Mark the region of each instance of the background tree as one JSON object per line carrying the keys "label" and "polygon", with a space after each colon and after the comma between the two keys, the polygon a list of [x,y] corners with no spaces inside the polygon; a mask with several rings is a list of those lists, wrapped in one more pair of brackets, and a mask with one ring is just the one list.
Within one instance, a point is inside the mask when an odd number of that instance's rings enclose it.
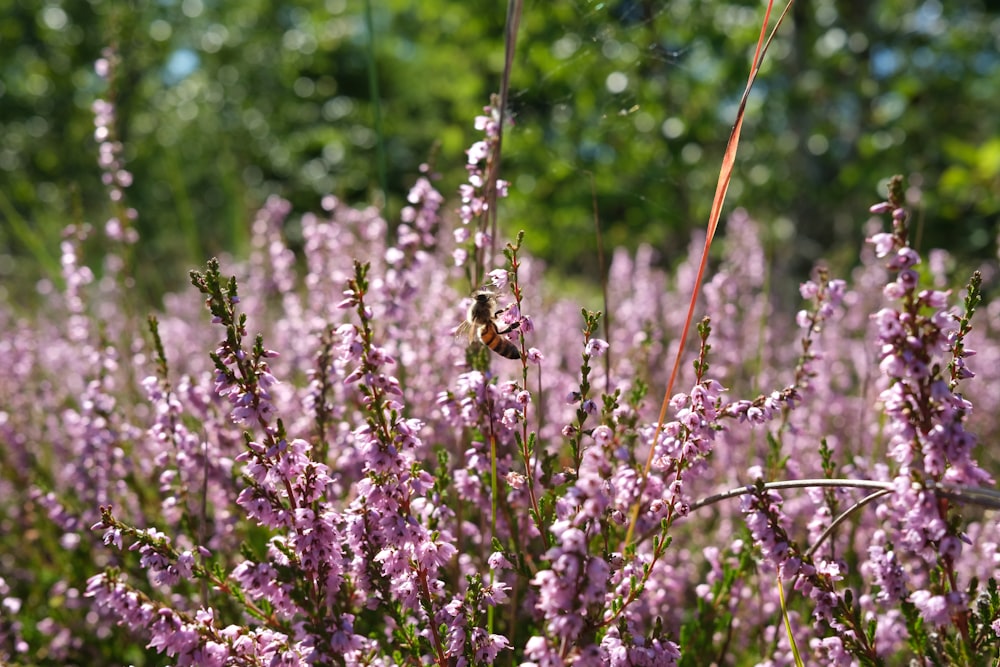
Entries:
{"label": "background tree", "polygon": [[[0,29],[0,203],[3,282],[27,300],[35,279],[53,273],[58,236],[71,220],[98,223],[105,198],[94,161],[91,102],[100,88],[91,66],[103,47],[113,43],[122,55],[115,94],[126,161],[137,177],[128,197],[140,213],[140,265],[187,267],[221,251],[241,252],[250,214],[270,193],[281,193],[302,210],[314,209],[326,192],[354,202],[383,199],[390,215],[398,211],[420,163],[432,159],[447,193],[465,176],[462,152],[472,137],[471,119],[500,85],[504,8],[492,2],[350,3],[340,0],[298,2],[111,2],[49,4],[0,0],[5,19]],[[798,275],[819,256],[850,261],[863,233],[855,212],[872,198],[872,179],[902,171],[920,194],[918,243],[949,248],[966,259],[990,254],[995,243],[1000,179],[998,13],[993,3],[892,0],[876,3],[828,0],[798,3],[779,36],[752,98],[729,201],[764,221],[774,266]],[[505,176],[514,183],[500,220],[510,229],[530,229],[529,248],[565,274],[597,275],[592,192],[608,245],[652,242],[667,263],[679,257],[692,227],[704,224],[724,144],[742,87],[761,9],[758,3],[621,0],[609,4],[561,0],[525,6],[509,103],[515,124],[505,145]],[[139,277],[151,297],[183,279],[179,269]]]}

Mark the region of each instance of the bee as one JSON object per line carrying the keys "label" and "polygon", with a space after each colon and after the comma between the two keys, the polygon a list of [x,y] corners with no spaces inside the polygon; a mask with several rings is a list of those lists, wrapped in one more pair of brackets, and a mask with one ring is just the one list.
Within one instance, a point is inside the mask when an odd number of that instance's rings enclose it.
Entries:
{"label": "bee", "polygon": [[510,359],[519,359],[521,355],[517,347],[508,339],[503,336],[519,326],[519,321],[501,330],[495,318],[504,311],[497,309],[497,296],[495,292],[485,288],[476,291],[473,295],[473,301],[468,310],[466,320],[460,324],[456,331],[456,335],[467,337],[470,342],[478,338],[484,345],[503,357]]}

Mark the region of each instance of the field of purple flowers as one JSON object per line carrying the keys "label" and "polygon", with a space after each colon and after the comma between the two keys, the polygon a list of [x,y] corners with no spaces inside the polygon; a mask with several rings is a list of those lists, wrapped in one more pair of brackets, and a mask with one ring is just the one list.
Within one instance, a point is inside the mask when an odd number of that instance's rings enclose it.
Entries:
{"label": "field of purple flowers", "polygon": [[[124,204],[130,179],[113,136],[113,107],[101,103],[97,133],[110,196],[123,212],[100,229],[69,227],[62,250],[63,284],[31,319],[0,309],[0,505],[0,663],[14,665],[796,665],[996,665],[1000,641],[997,465],[988,448],[1000,435],[1000,308],[980,302],[980,282],[997,279],[992,264],[974,276],[951,276],[945,252],[919,253],[909,245],[906,191],[892,180],[886,201],[856,215],[870,237],[851,276],[834,276],[820,267],[801,288],[801,312],[786,315],[768,299],[769,267],[752,217],[740,209],[729,215],[720,259],[702,290],[698,332],[684,347],[684,366],[662,422],[657,418],[695,279],[701,241],[671,276],[659,270],[654,249],[612,253],[602,314],[567,299],[530,254],[531,231],[510,241],[492,238],[484,221],[497,120],[490,110],[476,122],[484,137],[469,150],[469,180],[452,204],[436,191],[429,174],[419,177],[398,222],[327,198],[319,215],[301,216],[301,253],[294,253],[284,235],[291,207],[274,197],[253,220],[253,252],[248,259],[212,260],[152,318],[132,303],[134,215]],[[485,284],[497,293],[497,320],[521,358],[510,360],[454,336],[475,288]],[[81,260],[86,238],[102,234],[108,251],[96,272]]]}

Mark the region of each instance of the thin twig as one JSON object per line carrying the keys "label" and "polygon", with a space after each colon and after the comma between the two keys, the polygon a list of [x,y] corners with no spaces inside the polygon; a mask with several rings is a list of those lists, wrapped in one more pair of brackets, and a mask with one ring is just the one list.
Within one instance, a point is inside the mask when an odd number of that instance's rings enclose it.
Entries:
{"label": "thin twig", "polygon": [[[889,490],[893,488],[891,483],[872,480],[840,479],[818,478],[814,479],[790,480],[764,483],[764,488],[768,490],[821,487],[852,488],[859,488],[879,490]],[[742,496],[754,492],[756,487],[753,483],[743,486],[734,488],[702,499],[691,504],[690,512],[716,503],[726,499]]]}
{"label": "thin twig", "polygon": [[845,521],[853,513],[877,499],[890,494],[891,489],[884,489],[868,495],[855,503],[849,508],[836,517],[817,539],[815,543],[807,549],[804,555],[811,557],[823,542],[832,534],[836,527]]}
{"label": "thin twig", "polygon": [[[946,498],[970,505],[976,505],[987,509],[1000,510],[1000,490],[992,488],[975,487],[942,482],[927,482],[923,488],[941,498]],[[764,483],[763,488],[767,490],[825,487],[870,489],[876,491],[871,495],[879,497],[888,494],[895,488],[893,482],[839,478],[817,478],[813,479],[788,480]],[[724,500],[753,493],[756,489],[755,484],[748,484],[712,495],[692,503],[689,508],[690,512],[712,505]],[[839,516],[837,520],[857,507],[852,507]]]}

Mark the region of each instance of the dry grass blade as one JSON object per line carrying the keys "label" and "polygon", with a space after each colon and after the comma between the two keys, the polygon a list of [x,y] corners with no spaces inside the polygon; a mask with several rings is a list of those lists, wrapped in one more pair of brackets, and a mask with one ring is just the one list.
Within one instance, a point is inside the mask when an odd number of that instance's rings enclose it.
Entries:
{"label": "dry grass blade", "polygon": [[704,276],[708,255],[719,220],[732,174],[748,98],[763,59],[777,31],[794,2],[789,0],[774,26],[768,35],[767,28],[774,0],[769,0],[761,25],[759,37],[746,87],[740,102],[735,121],[725,150],[707,227],[706,239],[685,322],[677,347],[677,352],[662,402],[657,425],[641,478],[638,497],[634,505],[624,546],[628,547],[632,539],[640,508],[641,499],[657,442],[665,422],[667,409],[679,368],[684,347],[694,316],[697,299]]}

